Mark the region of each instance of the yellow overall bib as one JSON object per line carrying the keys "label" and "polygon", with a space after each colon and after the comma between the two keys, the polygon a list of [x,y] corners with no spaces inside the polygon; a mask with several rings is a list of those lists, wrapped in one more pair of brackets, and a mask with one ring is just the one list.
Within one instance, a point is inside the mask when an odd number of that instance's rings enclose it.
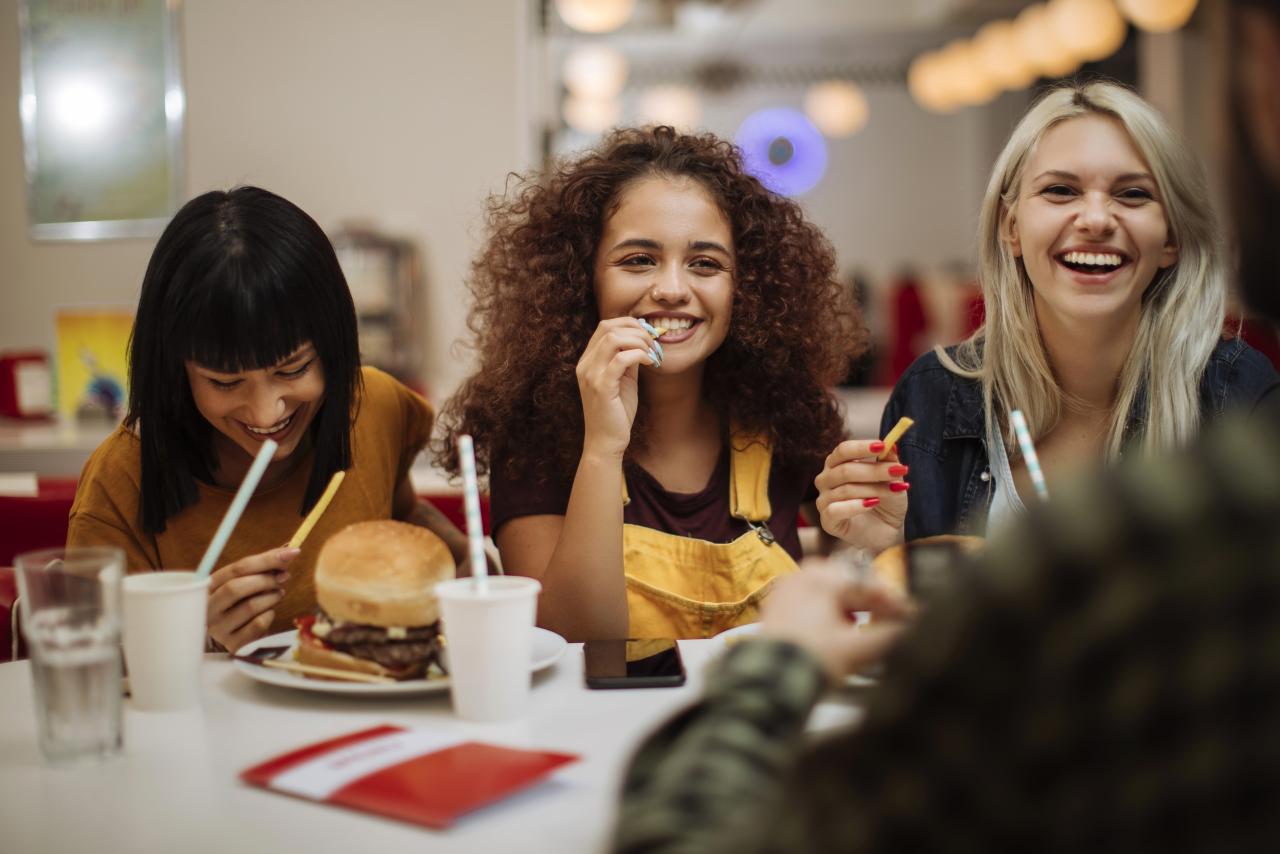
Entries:
{"label": "yellow overall bib", "polygon": [[[629,636],[633,638],[706,638],[732,627],[758,620],[758,606],[775,579],[795,571],[798,566],[766,526],[772,514],[768,493],[771,450],[766,441],[734,435],[730,442],[730,514],[747,522],[751,529],[730,543],[713,543],[632,524],[623,524],[623,556],[629,612]],[[630,500],[624,482],[624,505]]]}

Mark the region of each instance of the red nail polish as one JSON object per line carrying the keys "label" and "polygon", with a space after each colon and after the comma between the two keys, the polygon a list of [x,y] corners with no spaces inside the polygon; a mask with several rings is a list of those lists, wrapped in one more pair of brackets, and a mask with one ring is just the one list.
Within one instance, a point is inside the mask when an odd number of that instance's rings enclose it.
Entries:
{"label": "red nail polish", "polygon": [[909,489],[909,483],[905,482],[895,482],[888,484],[891,491],[896,493],[905,492]]}
{"label": "red nail polish", "polygon": [[870,498],[863,499],[863,506],[866,508],[871,508],[876,506],[880,503],[880,499],[877,497],[872,497]]}
{"label": "red nail polish", "polygon": [[890,466],[888,470],[889,475],[892,477],[900,477],[908,473],[909,468],[905,465],[896,465],[898,464]]}
{"label": "red nail polish", "polygon": [[869,451],[873,453],[882,453],[885,449],[885,444],[881,441],[875,441],[869,444]]}

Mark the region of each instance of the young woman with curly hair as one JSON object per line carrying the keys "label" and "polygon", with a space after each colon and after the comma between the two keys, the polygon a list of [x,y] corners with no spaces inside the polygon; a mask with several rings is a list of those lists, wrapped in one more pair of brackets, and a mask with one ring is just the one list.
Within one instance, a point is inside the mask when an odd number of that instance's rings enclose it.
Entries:
{"label": "young woman with curly hair", "polygon": [[480,468],[489,470],[493,531],[507,571],[541,580],[540,623],[570,638],[700,637],[756,619],[756,606],[776,577],[794,570],[800,549],[796,528],[797,509],[816,496],[812,480],[842,434],[842,420],[828,390],[863,344],[846,291],[836,280],[834,250],[794,202],[774,195],[744,170],[738,150],[712,135],[685,135],[661,127],[617,131],[592,152],[522,179],[515,190],[490,202],[490,240],[473,267],[471,329],[478,339],[479,367],[444,409],[439,461],[456,473],[455,436],[476,435]]}

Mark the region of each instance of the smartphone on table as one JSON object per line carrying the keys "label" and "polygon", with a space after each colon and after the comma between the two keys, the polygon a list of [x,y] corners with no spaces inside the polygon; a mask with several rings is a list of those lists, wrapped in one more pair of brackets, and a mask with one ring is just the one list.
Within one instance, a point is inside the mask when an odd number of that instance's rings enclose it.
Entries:
{"label": "smartphone on table", "polygon": [[677,641],[672,639],[589,640],[584,644],[586,686],[595,689],[674,687],[685,683],[685,672]]}

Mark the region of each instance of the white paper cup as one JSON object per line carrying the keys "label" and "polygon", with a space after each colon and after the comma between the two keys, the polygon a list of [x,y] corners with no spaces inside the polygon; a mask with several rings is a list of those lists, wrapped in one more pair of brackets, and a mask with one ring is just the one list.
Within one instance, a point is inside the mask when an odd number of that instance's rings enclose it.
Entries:
{"label": "white paper cup", "polygon": [[482,591],[474,579],[460,579],[436,584],[435,591],[439,599],[454,709],[460,717],[478,721],[510,720],[526,713],[531,684],[532,638],[536,615],[536,602],[541,585],[534,579],[511,576],[495,576],[487,578]]}
{"label": "white paper cup", "polygon": [[124,648],[133,708],[149,711],[175,711],[198,706],[200,697],[200,671],[205,645],[209,578],[199,578],[192,571],[166,571],[130,574],[123,581]]}

